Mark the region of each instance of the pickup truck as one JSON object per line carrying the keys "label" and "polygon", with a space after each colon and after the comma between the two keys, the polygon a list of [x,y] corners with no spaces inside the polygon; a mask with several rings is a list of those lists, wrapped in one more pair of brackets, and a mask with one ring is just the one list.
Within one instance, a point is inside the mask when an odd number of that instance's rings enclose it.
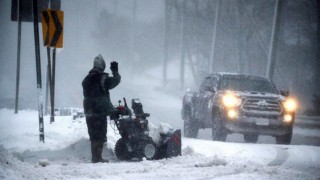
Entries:
{"label": "pickup truck", "polygon": [[239,133],[244,135],[245,142],[256,143],[259,135],[269,135],[275,137],[277,144],[291,144],[293,126],[295,118],[295,112],[297,105],[296,100],[288,96],[289,93],[285,91],[278,91],[274,84],[266,78],[258,76],[232,73],[215,73],[206,77],[201,84],[198,92],[187,91],[182,100],[182,109],[181,114],[184,121],[184,133],[185,137],[196,138],[198,134],[199,129],[212,128],[212,139],[218,141],[226,141],[227,135],[233,133]]}

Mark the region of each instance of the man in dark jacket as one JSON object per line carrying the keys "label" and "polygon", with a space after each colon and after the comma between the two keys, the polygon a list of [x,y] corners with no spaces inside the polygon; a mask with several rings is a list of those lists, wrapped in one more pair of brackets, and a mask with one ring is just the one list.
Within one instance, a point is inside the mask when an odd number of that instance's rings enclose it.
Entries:
{"label": "man in dark jacket", "polygon": [[114,88],[120,83],[121,77],[118,72],[118,63],[114,61],[110,63],[110,67],[113,76],[109,77],[107,73],[104,72],[106,65],[104,60],[102,56],[98,55],[94,60],[94,66],[89,73],[82,82],[84,98],[84,102],[83,103],[86,120],[87,125],[91,143],[92,161],[93,163],[102,162],[108,162],[108,160],[103,159],[101,155],[102,155],[103,145],[107,140],[106,136],[107,130],[107,125],[106,116],[110,115],[110,113],[113,108],[110,98],[109,90]]}

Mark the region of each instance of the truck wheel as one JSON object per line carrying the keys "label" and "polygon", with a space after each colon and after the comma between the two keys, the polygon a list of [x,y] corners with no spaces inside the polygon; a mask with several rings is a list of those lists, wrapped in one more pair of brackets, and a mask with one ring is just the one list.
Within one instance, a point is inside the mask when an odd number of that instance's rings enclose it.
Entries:
{"label": "truck wheel", "polygon": [[222,120],[219,112],[214,114],[213,115],[213,121],[212,125],[213,123],[212,132],[212,139],[215,141],[226,141],[227,135],[226,129],[224,128],[222,124]]}
{"label": "truck wheel", "polygon": [[245,142],[254,143],[256,143],[258,139],[258,135],[254,134],[244,134],[244,138]]}
{"label": "truck wheel", "polygon": [[195,122],[191,116],[191,112],[189,111],[188,111],[184,121],[184,136],[190,138],[197,138],[199,127],[199,125]]}
{"label": "truck wheel", "polygon": [[122,138],[121,138],[116,142],[115,149],[115,153],[118,159],[121,160],[130,160],[132,159],[132,155],[131,154],[128,150],[127,148],[126,141]]}
{"label": "truck wheel", "polygon": [[292,135],[292,127],[289,133],[282,136],[277,136],[276,139],[276,143],[279,144],[289,144],[291,143]]}

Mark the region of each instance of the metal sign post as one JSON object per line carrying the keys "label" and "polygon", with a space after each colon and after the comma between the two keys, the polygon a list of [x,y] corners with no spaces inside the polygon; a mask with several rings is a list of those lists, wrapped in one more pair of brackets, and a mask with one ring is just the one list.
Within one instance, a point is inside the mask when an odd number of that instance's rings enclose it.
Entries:
{"label": "metal sign post", "polygon": [[42,100],[43,102],[42,91],[41,72],[40,50],[39,47],[39,37],[38,18],[38,13],[37,0],[33,0],[33,5],[34,29],[35,50],[36,62],[36,71],[37,77],[38,103],[39,121],[39,130],[40,134],[39,135],[40,141],[45,142],[44,137],[44,132],[43,113],[43,107]]}
{"label": "metal sign post", "polygon": [[[59,11],[53,10],[47,9],[49,10],[42,11],[42,22],[43,36],[43,40],[44,46],[47,46],[48,66],[48,70],[50,85],[50,94],[51,108],[50,123],[54,122],[54,109],[55,100],[54,102],[55,88],[55,80],[56,58],[56,48],[62,48],[63,46],[63,21],[64,13],[63,11]],[[51,65],[50,56],[50,47],[54,47],[53,52],[52,64]]]}
{"label": "metal sign post", "polygon": [[53,51],[52,69],[52,73],[51,86],[51,94],[52,92],[51,105],[52,105],[51,114],[50,123],[53,123],[54,121],[54,106],[55,100],[54,102],[55,86],[55,77],[56,61],[56,48],[54,48]]}
{"label": "metal sign post", "polygon": [[[55,85],[56,53],[56,48],[62,48],[63,46],[63,21],[64,13],[63,11],[55,10],[44,10],[46,11],[42,11],[43,19],[42,17],[43,38],[44,46],[47,46],[48,68],[48,77],[50,88],[50,96],[51,108],[50,123],[54,123],[54,110],[55,102],[54,98],[55,92]],[[53,52],[52,64],[51,65],[50,54],[50,47],[54,47]]]}
{"label": "metal sign post", "polygon": [[[41,11],[48,8],[49,5],[53,9],[59,10],[61,6],[61,0],[42,0],[38,2],[37,0],[11,0],[11,21],[18,21],[18,41],[17,64],[17,69],[16,90],[15,109],[15,113],[19,112],[18,111],[19,86],[20,74],[20,57],[21,35],[21,22],[33,22],[34,24],[35,53],[36,57],[36,69],[37,79],[38,103],[39,121],[40,141],[44,141],[44,136],[43,113],[43,107],[42,103],[43,99],[42,95],[41,72],[40,52],[39,45],[39,35],[38,20],[41,19]],[[60,36],[60,44],[62,48],[62,32],[58,35],[58,39]],[[50,56],[50,49],[48,46],[49,54]],[[62,26],[60,27],[61,31],[62,31]],[[58,15],[58,19],[60,18]],[[62,15],[63,18],[63,12]],[[49,24],[49,18],[48,21]],[[50,75],[51,77],[51,72]]]}
{"label": "metal sign post", "polygon": [[[48,81],[47,83],[49,87],[50,91],[50,104],[51,102],[50,106],[53,107],[52,102],[53,95],[52,94],[52,88],[51,90],[52,86],[51,84],[52,80],[52,68],[50,54],[50,49],[51,48],[47,47],[47,51],[48,65]],[[51,114],[50,119],[54,116],[54,109],[52,108],[51,107],[50,116]]]}

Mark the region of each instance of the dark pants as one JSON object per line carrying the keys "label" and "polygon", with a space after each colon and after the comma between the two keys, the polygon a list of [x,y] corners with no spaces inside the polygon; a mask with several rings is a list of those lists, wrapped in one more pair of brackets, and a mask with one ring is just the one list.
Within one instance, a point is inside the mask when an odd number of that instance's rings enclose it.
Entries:
{"label": "dark pants", "polygon": [[107,141],[106,132],[107,134],[107,121],[106,116],[96,115],[94,116],[86,116],[86,121],[88,129],[88,133],[90,138],[90,141],[94,141],[105,142]]}

